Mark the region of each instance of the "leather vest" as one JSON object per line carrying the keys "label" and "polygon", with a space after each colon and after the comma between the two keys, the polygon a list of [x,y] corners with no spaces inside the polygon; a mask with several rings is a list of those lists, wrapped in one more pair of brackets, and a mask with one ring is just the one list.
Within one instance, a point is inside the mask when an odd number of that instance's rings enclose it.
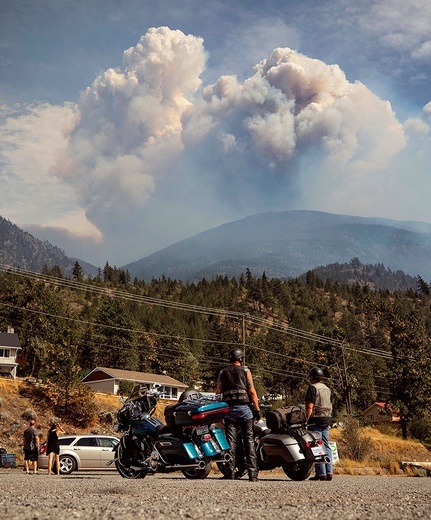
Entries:
{"label": "leather vest", "polygon": [[316,397],[315,402],[313,408],[313,417],[331,417],[331,392],[329,388],[324,384],[320,382],[311,384],[316,388]]}
{"label": "leather vest", "polygon": [[243,366],[236,365],[232,365],[223,369],[220,373],[221,388],[223,401],[224,401],[230,405],[247,404],[250,402],[250,398],[248,394],[247,385],[247,374],[248,368]]}

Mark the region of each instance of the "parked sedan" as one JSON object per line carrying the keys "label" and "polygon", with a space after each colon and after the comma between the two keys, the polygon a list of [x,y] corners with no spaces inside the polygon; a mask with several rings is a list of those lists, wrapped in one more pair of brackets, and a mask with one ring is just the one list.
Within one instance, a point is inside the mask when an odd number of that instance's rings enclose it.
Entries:
{"label": "parked sedan", "polygon": [[[60,473],[64,475],[83,469],[108,469],[107,462],[114,458],[113,448],[119,443],[119,439],[113,436],[95,435],[67,435],[59,437],[60,451]],[[46,443],[42,443],[39,452],[38,467],[44,469],[48,469],[48,456],[46,453]],[[115,469],[115,466],[110,466],[111,469]]]}

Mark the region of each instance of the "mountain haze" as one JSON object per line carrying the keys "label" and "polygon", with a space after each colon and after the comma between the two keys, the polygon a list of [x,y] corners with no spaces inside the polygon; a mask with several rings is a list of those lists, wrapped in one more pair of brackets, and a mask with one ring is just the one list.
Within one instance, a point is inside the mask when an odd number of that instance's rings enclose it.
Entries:
{"label": "mountain haze", "polygon": [[254,215],[214,228],[172,245],[145,258],[123,266],[134,277],[148,281],[164,275],[172,279],[198,281],[205,277],[211,279],[218,275],[239,277],[248,267],[254,275],[261,275],[264,271],[269,278],[288,278],[297,277],[309,270],[323,265],[348,262],[355,257],[363,264],[382,264],[394,271],[401,270],[412,276],[420,275],[426,280],[431,279],[431,224],[419,222],[403,222],[379,218],[367,218],[313,211],[296,210],[281,212],[271,212]]}

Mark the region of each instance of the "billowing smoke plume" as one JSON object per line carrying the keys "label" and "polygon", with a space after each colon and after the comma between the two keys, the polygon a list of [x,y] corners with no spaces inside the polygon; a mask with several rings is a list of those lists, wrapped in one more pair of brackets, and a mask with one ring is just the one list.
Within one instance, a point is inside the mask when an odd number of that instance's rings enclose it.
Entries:
{"label": "billowing smoke plume", "polygon": [[[288,48],[278,48],[268,57],[256,65],[249,78],[241,82],[234,76],[222,76],[212,85],[202,86],[200,79],[206,60],[202,39],[163,27],[149,30],[136,46],[125,51],[122,70],[106,70],[83,94],[79,103],[80,119],[70,137],[67,161],[63,157],[61,172],[78,190],[89,219],[106,231],[112,218],[141,214],[147,221],[152,216],[142,208],[181,203],[180,199],[200,211],[210,210],[217,214],[216,206],[225,208],[227,217],[273,209],[288,209],[298,205],[337,212],[340,199],[354,212],[354,199],[366,205],[374,190],[369,188],[373,178],[406,144],[405,135],[388,102],[381,100],[362,84],[349,82],[338,66],[311,59]],[[315,192],[326,201],[326,207],[310,207],[316,203]]]}

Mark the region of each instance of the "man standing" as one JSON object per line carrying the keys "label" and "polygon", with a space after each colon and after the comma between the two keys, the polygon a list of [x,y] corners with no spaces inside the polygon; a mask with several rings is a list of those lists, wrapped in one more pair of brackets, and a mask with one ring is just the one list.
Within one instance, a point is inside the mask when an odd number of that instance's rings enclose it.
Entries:
{"label": "man standing", "polygon": [[[249,480],[253,482],[258,481],[258,469],[253,437],[253,419],[260,420],[259,404],[251,373],[247,367],[243,366],[244,352],[237,348],[230,351],[229,358],[231,364],[220,372],[216,387],[216,394],[221,394],[223,399],[229,406],[229,411],[225,418],[226,437],[231,447],[231,459],[228,463],[229,472],[223,478],[234,479],[234,475],[236,463],[237,432],[240,428],[244,444]],[[250,406],[253,405],[253,412]]]}
{"label": "man standing", "polygon": [[309,480],[332,480],[332,454],[329,442],[329,430],[332,414],[331,391],[322,381],[324,376],[322,369],[315,367],[310,370],[309,374],[310,384],[307,391],[305,399],[306,403],[306,422],[312,421],[308,425],[308,430],[320,433],[329,458],[330,458],[330,463],[315,464],[316,475]]}
{"label": "man standing", "polygon": [[38,456],[39,442],[39,435],[37,430],[35,427],[35,419],[29,419],[29,427],[24,431],[23,438],[24,460],[26,474],[30,474],[30,462],[32,463],[33,469],[33,474],[38,474],[37,467]]}

